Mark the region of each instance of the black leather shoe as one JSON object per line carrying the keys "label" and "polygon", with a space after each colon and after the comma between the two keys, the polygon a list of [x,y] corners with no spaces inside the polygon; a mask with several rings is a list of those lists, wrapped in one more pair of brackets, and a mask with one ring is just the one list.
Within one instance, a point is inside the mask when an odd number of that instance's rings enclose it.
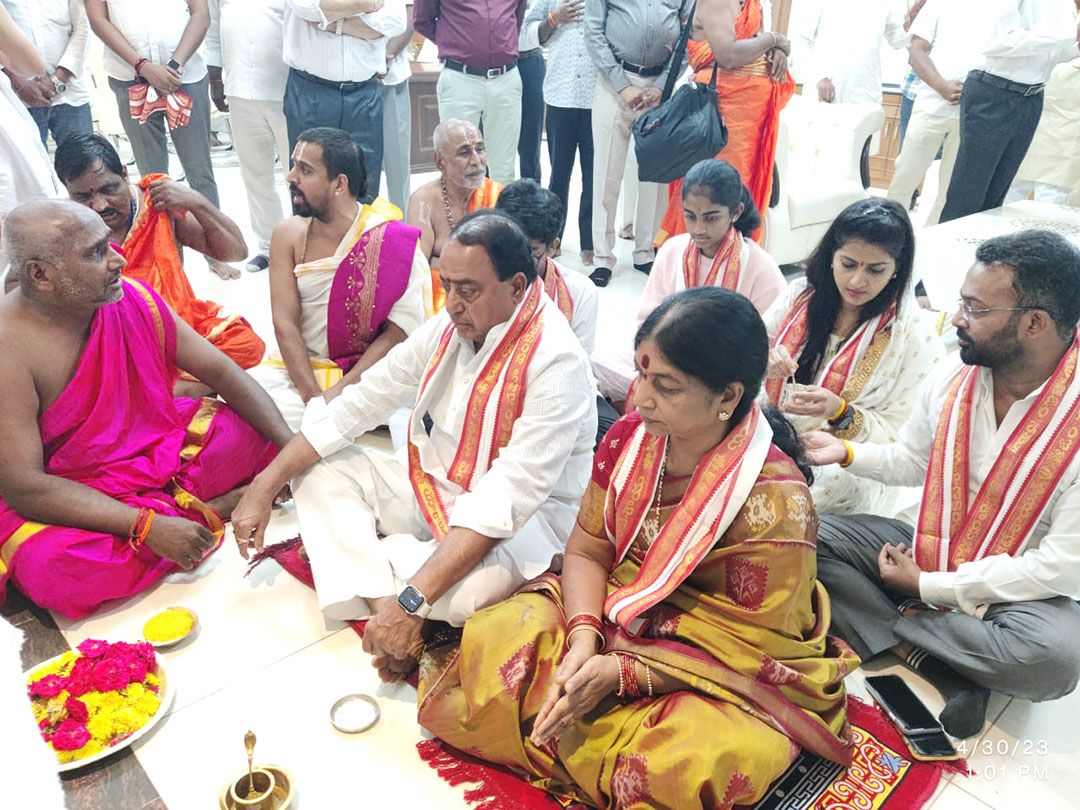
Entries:
{"label": "black leather shoe", "polygon": [[635,270],[637,270],[649,276],[654,262],[650,261],[645,263],[635,263],[634,266]]}

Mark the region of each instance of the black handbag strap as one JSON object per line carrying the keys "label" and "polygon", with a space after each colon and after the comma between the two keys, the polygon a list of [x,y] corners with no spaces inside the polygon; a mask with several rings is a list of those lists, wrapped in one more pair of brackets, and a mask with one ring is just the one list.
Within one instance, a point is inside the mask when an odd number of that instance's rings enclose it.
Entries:
{"label": "black handbag strap", "polygon": [[[696,0],[694,0],[685,24],[682,29],[678,43],[675,50],[672,54],[672,63],[670,67],[660,103],[667,101],[672,95],[675,83],[681,71],[688,41],[693,22],[696,9]],[[715,85],[715,71],[714,73],[714,87]]]}

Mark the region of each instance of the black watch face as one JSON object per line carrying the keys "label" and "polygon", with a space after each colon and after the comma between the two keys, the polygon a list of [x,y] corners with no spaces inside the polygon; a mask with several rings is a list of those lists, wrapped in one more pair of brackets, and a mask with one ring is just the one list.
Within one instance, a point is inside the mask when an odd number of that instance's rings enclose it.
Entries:
{"label": "black watch face", "polygon": [[399,602],[406,611],[410,613],[415,613],[423,605],[424,599],[422,595],[414,588],[407,586],[401,593],[398,598]]}

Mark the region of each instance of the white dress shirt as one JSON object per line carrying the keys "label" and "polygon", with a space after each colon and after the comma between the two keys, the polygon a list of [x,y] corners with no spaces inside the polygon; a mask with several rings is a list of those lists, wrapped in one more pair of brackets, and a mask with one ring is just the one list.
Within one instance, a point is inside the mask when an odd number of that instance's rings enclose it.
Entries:
{"label": "white dress shirt", "polygon": [[[171,59],[190,20],[190,10],[186,0],[106,0],[108,18],[121,33],[135,51],[155,64],[165,64]],[[104,67],[107,75],[120,81],[130,82],[136,79],[134,68],[106,46],[104,57]],[[206,76],[207,72],[202,56],[196,50],[185,64],[182,79],[183,84],[198,82]]]}
{"label": "white dress shirt", "polygon": [[[955,572],[924,572],[920,577],[920,598],[930,604],[955,607],[970,615],[980,615],[988,604],[1037,600],[1063,595],[1073,599],[1080,598],[1080,455],[1076,456],[1064,472],[1032,531],[1015,556],[1000,554],[961,564]],[[953,354],[923,386],[907,422],[894,444],[855,444],[850,472],[893,485],[922,486],[928,466],[932,444],[950,384],[965,365]],[[1012,405],[999,427],[996,421],[991,370],[982,368],[975,388],[972,417],[968,493],[970,506],[1007,440],[1043,390],[1043,385]],[[916,527],[918,522],[918,506],[913,506],[896,517]]]}
{"label": "white dress shirt", "polygon": [[[930,42],[930,60],[945,81],[963,80],[969,71],[984,68],[984,57],[994,20],[983,13],[984,0],[928,0],[912,24],[909,34]],[[920,81],[912,112],[955,118],[959,118],[959,105],[951,104],[926,83]]]}
{"label": "white dress shirt", "polygon": [[[591,109],[598,69],[589,54],[586,39],[585,22],[581,21],[561,24],[552,32],[546,44],[548,60],[543,87],[544,100],[549,105],[565,108]],[[533,0],[528,7],[518,46],[523,49],[539,45],[539,27],[549,14],[557,8],[562,0]]]}
{"label": "white dress shirt", "polygon": [[[542,334],[527,371],[522,412],[514,424],[512,438],[472,490],[456,496],[449,518],[450,525],[467,528],[489,537],[503,539],[513,536],[548,499],[577,503],[588,484],[596,426],[595,386],[586,354],[567,323],[548,298],[541,297],[545,307]],[[358,436],[385,422],[400,408],[414,406],[422,376],[450,319],[444,309],[402,342],[324,408],[307,408],[301,432],[323,458],[351,444]],[[422,467],[450,492],[459,488],[448,482],[447,473],[459,446],[471,387],[508,327],[510,320],[491,329],[478,353],[470,341],[454,335],[443,361],[454,369],[453,374],[438,374],[429,396],[432,427],[428,440],[418,444]]]}
{"label": "white dress shirt", "polygon": [[993,23],[988,46],[984,52],[986,72],[1023,84],[1042,84],[1048,81],[1054,66],[1079,56],[1074,3],[1069,0],[983,0],[978,11]]}
{"label": "white dress shirt", "polygon": [[282,58],[284,0],[209,0],[211,23],[204,42],[204,56],[207,64],[222,67],[225,92],[227,96],[255,100],[281,102],[284,96],[288,70]]}
{"label": "white dress shirt", "polygon": [[808,88],[805,92],[816,100],[818,82],[824,78],[830,79],[835,88],[835,103],[882,103],[881,48],[883,36],[894,49],[906,46],[910,40],[903,28],[906,5],[902,0],[799,0],[793,4],[790,27],[792,48],[791,67],[796,79]]}
{"label": "white dress shirt", "polygon": [[79,106],[89,103],[90,97],[82,78],[86,56],[89,48],[89,26],[82,0],[1,0],[19,28],[32,40],[51,73],[61,66],[73,74],[73,78],[67,82],[65,92],[54,97],[52,105],[65,104]]}
{"label": "white dress shirt", "polygon": [[319,5],[319,0],[286,0],[284,15],[284,35],[283,58],[287,66],[335,82],[362,82],[386,71],[386,46],[388,39],[406,31],[405,0],[386,0],[379,11],[355,15],[373,29],[384,36],[376,39],[365,39],[335,34],[333,30],[326,30],[328,22]]}

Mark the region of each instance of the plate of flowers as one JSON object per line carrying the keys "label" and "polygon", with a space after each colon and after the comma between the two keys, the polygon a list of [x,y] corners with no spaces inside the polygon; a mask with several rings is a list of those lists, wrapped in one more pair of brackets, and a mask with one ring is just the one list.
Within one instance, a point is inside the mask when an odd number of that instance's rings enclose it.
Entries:
{"label": "plate of flowers", "polygon": [[95,762],[129,746],[156,726],[169,710],[175,692],[170,689],[165,664],[149,643],[108,642],[88,638],[74,651],[66,652],[34,667],[25,673],[29,698],[43,738],[58,756],[60,772],[67,772]]}

